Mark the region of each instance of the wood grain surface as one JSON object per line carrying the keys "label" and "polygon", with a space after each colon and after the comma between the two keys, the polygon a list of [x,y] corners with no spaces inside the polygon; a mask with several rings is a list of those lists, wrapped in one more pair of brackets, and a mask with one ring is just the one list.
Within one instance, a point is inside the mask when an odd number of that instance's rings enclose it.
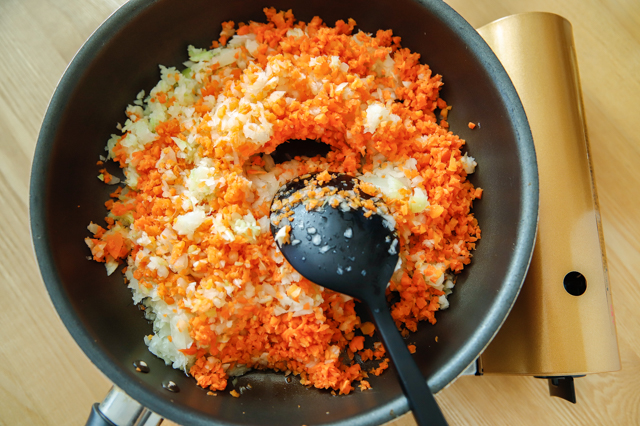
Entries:
{"label": "wood grain surface", "polygon": [[[449,4],[476,28],[503,16],[526,11],[545,11],[557,13],[569,19],[573,25],[588,127],[609,263],[622,367],[620,372],[588,376],[577,380],[577,405],[548,396],[546,382],[529,377],[463,377],[438,394],[437,398],[452,425],[640,425],[640,249],[640,176],[635,170],[640,162],[640,138],[635,128],[640,122],[640,0],[448,0]],[[30,241],[28,217],[28,185],[31,162],[41,121],[57,82],[76,51],[106,17],[122,4],[123,0],[1,0],[0,5],[0,322],[0,425],[83,425],[92,403],[101,400],[111,385],[83,354],[65,329],[51,305],[37,268]],[[389,423],[395,426],[415,425],[410,414]]]}

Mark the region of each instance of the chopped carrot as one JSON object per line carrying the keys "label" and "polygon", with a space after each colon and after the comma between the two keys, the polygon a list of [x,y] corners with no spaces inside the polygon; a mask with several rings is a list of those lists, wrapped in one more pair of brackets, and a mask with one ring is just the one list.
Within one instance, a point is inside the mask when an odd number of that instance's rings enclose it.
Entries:
{"label": "chopped carrot", "polygon": [[363,324],[362,324],[360,328],[363,334],[367,335],[372,336],[374,331],[375,331],[375,327],[371,322],[367,322]]}
{"label": "chopped carrot", "polygon": [[186,349],[180,349],[179,351],[186,355],[195,355],[197,351],[197,347],[194,345],[193,345]]}
{"label": "chopped carrot", "polygon": [[352,352],[357,352],[358,350],[362,350],[364,347],[364,337],[362,336],[354,336],[349,343],[349,348],[350,348]]}
{"label": "chopped carrot", "polygon": [[[129,129],[112,142],[109,155],[127,171],[127,189],[116,189],[107,203],[106,228],[90,225],[94,237],[86,240],[95,261],[126,260],[128,284],[157,295],[157,303],[167,304],[167,319],[188,318],[175,327],[186,330],[194,343],[179,352],[190,357],[189,373],[209,392],[226,390],[229,373],[243,366],[297,375],[302,383],[342,394],[369,389],[368,374],[379,375],[389,367],[386,349],[376,338],[376,327],[370,322],[362,323],[355,310],[356,302],[298,276],[277,250],[267,225],[286,226],[283,243],[292,243],[293,204],[303,201],[308,209],[321,208],[329,196],[331,206],[340,207],[343,199],[351,207],[364,209],[367,218],[381,210],[395,221],[404,270],[390,281],[387,293],[393,319],[405,337],[417,329],[419,321],[436,322],[435,312],[440,310],[441,284],[469,263],[481,230],[471,211],[473,199],[481,199],[483,191],[468,182],[461,151],[466,143],[448,130],[451,107],[440,96],[442,78],[420,61],[420,56],[403,47],[390,30],[352,35],[357,23],[351,19],[328,26],[317,16],[308,22],[296,22],[293,12],[265,8],[266,22],[223,23],[219,38],[210,47],[228,46],[235,34],[251,40],[228,55],[236,62],[224,65],[214,60],[183,74],[172,72],[168,75],[194,89],[180,96],[173,86],[156,92],[144,103],[169,112],[165,121],[152,121],[136,107],[127,109],[129,119],[138,126],[144,118],[156,126],[142,137]],[[295,176],[315,174],[319,183],[330,181],[337,173],[370,174],[373,179],[354,188],[355,197],[320,186],[307,199],[273,203],[283,213],[271,221],[271,195],[277,186]],[[291,139],[310,139],[327,143],[332,149],[326,157],[302,158],[276,165],[267,155]],[[375,182],[392,176],[402,185],[389,196]],[[378,365],[363,371],[355,356]],[[113,183],[113,178],[103,167],[102,180]],[[373,347],[365,347],[365,336],[373,336]],[[267,70],[277,79],[264,79]],[[371,118],[382,109],[380,120]]]}
{"label": "chopped carrot", "polygon": [[120,258],[120,253],[124,244],[124,239],[120,233],[111,233],[106,239],[106,251],[115,259]]}

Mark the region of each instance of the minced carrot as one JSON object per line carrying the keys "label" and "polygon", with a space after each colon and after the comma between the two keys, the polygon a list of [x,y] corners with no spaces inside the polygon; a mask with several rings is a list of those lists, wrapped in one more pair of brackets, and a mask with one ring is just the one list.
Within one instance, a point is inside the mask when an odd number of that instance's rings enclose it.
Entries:
{"label": "minced carrot", "polygon": [[180,349],[179,351],[186,355],[195,355],[197,352],[197,347],[194,345],[193,344],[190,348],[186,349]]}
{"label": "minced carrot", "polygon": [[474,129],[476,128],[476,124],[472,122],[469,122],[468,125],[469,128],[473,130]]}
{"label": "minced carrot", "polygon": [[114,233],[109,235],[106,239],[106,249],[109,254],[115,259],[119,258],[122,248],[124,244],[124,239],[120,233]]}
{"label": "minced carrot", "polygon": [[375,326],[370,322],[365,322],[367,323],[362,324],[360,328],[363,334],[367,335],[372,336],[375,330]]}
{"label": "minced carrot", "polygon": [[354,336],[349,343],[349,348],[350,348],[352,352],[357,352],[358,350],[362,350],[364,347],[364,337],[362,336]]}
{"label": "minced carrot", "polygon": [[[135,175],[136,186],[115,192],[106,204],[108,230],[100,227],[88,243],[96,261],[127,260],[130,283],[155,292],[166,304],[189,315],[188,330],[193,343],[179,351],[190,358],[190,373],[199,385],[213,392],[226,389],[230,371],[239,366],[298,374],[301,383],[347,395],[358,381],[360,390],[369,389],[368,374],[380,375],[390,365],[384,346],[379,342],[367,346],[363,335],[375,337],[376,326],[357,317],[354,300],[317,286],[305,279],[292,280],[293,268],[276,252],[272,233],[263,232],[259,222],[270,216],[270,201],[260,204],[257,186],[263,179],[315,173],[320,181],[330,180],[335,173],[359,174],[374,171],[374,156],[380,155],[392,166],[401,170],[414,187],[401,189],[397,198],[386,197],[374,184],[364,183],[357,190],[384,199],[386,207],[395,220],[404,267],[392,277],[386,296],[396,296],[390,313],[404,335],[416,330],[419,320],[435,323],[445,278],[467,266],[481,232],[471,210],[473,200],[482,198],[482,191],[467,181],[461,152],[465,142],[449,131],[450,107],[439,95],[443,79],[419,62],[420,56],[400,46],[400,39],[389,31],[352,35],[357,22],[351,19],[327,27],[318,16],[309,22],[296,22],[292,11],[281,12],[268,8],[266,23],[223,23],[219,39],[211,47],[227,46],[234,35],[249,36],[256,43],[238,48],[235,65],[221,66],[216,62],[202,70],[202,82],[193,90],[192,121],[170,117],[154,126],[155,139],[132,153],[126,131],[110,150],[110,157]],[[298,166],[268,165],[266,154],[292,139],[315,139],[329,144],[333,150],[324,158],[296,159]],[[248,116],[253,110],[248,89],[268,70],[291,86],[285,95],[277,96],[278,81],[257,95],[263,116],[239,126],[211,127],[233,116]],[[364,131],[369,124],[363,111],[380,104],[398,119],[380,121],[377,131]],[[163,88],[148,99],[155,107],[176,109],[180,104],[177,94]],[[181,229],[180,220],[197,207],[208,213],[195,229]],[[194,169],[193,157],[206,159],[211,173],[195,184],[188,179]],[[271,133],[267,140],[258,144],[250,138],[251,124],[267,122]],[[414,189],[427,195],[429,204],[416,213],[409,201]],[[307,208],[318,208],[327,194],[320,189],[306,201]],[[203,199],[190,198],[183,192],[202,190],[212,188],[212,193]],[[380,206],[367,199],[356,204],[370,214]],[[356,361],[355,353],[364,361],[378,362],[367,372]],[[194,145],[192,158],[180,152],[180,145]],[[290,206],[280,205],[286,212],[279,220],[292,219]],[[134,122],[147,118],[132,112],[129,117]],[[172,77],[181,83],[187,78],[177,73]],[[113,178],[102,168],[104,182]],[[300,310],[283,309],[298,302]],[[225,106],[211,104],[225,98]],[[225,131],[224,143],[216,137]],[[414,167],[401,166],[412,159]]]}

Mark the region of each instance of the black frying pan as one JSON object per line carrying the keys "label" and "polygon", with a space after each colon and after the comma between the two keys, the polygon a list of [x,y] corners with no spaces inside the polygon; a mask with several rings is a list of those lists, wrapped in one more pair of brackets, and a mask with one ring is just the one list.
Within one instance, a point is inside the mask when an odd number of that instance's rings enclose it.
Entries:
{"label": "black frying pan", "polygon": [[[370,380],[374,390],[336,397],[327,392],[286,383],[282,374],[252,371],[238,380],[237,387],[251,382],[252,389],[237,400],[224,391],[213,398],[181,372],[172,369],[148,352],[142,337],[152,329],[134,303],[118,272],[107,278],[103,265],[85,259],[89,253],[83,241],[89,221],[103,218],[110,188],[96,179],[96,162],[117,122],[125,121],[124,109],[141,89],[150,90],[159,78],[158,64],[179,66],[186,58],[186,45],[207,46],[218,36],[221,21],[263,20],[262,7],[292,8],[297,18],[307,21],[317,14],[329,23],[354,17],[360,29],[369,32],[390,28],[402,38],[402,45],[422,54],[423,61],[444,78],[443,98],[454,107],[449,120],[452,130],[468,141],[467,150],[480,163],[472,183],[485,189],[483,199],[473,206],[483,232],[472,262],[458,278],[449,310],[438,313],[436,326],[425,324],[410,338],[417,343],[416,360],[434,393],[442,389],[478,357],[502,324],[516,298],[527,269],[535,238],[538,207],[538,186],[535,153],[526,117],[516,92],[501,65],[482,39],[462,18],[441,1],[386,0],[229,1],[207,0],[132,0],[111,16],[82,47],[65,73],[51,101],[40,132],[31,176],[30,211],[33,240],[41,271],[52,301],[66,326],[85,353],[117,386],[151,410],[184,425],[225,424],[306,424],[361,425],[380,424],[407,411],[407,403],[392,371]],[[145,359],[151,370],[147,375],[136,372],[132,362]],[[173,380],[182,391],[171,394],[160,385],[167,380]],[[467,126],[468,121],[479,122],[481,127],[472,131]]]}

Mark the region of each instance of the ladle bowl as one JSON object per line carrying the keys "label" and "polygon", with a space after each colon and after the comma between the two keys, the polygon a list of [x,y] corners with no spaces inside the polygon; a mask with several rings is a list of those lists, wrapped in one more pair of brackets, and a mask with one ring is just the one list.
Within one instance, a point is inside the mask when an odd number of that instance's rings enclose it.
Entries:
{"label": "ladle bowl", "polygon": [[387,351],[396,367],[400,384],[419,425],[447,425],[446,421],[435,400],[424,377],[412,357],[389,311],[385,294],[386,287],[398,265],[398,237],[393,226],[392,218],[380,214],[380,200],[374,198],[378,211],[372,215],[371,210],[358,205],[360,200],[373,198],[358,189],[359,180],[347,175],[334,175],[328,180],[321,180],[316,176],[307,175],[291,181],[280,189],[274,198],[271,210],[271,230],[282,253],[294,269],[304,277],[316,284],[356,298],[365,303],[370,312]]}

